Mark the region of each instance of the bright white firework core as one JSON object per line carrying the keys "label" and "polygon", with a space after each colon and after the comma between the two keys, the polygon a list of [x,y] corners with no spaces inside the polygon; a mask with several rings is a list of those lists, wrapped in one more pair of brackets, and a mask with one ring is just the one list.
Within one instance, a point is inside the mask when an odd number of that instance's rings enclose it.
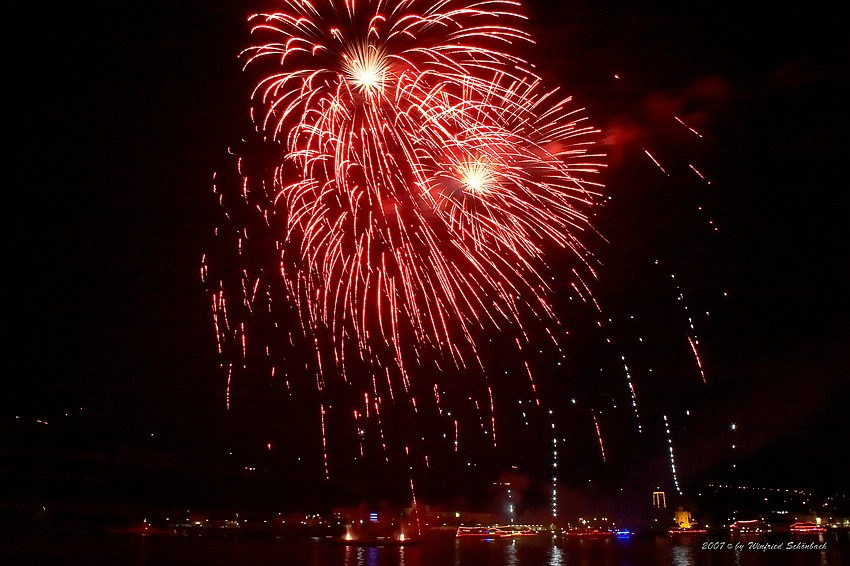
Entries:
{"label": "bright white firework core", "polygon": [[348,81],[356,91],[367,96],[382,91],[385,82],[387,69],[387,59],[381,50],[376,46],[368,45],[358,46],[351,49],[350,54],[345,57],[344,71]]}
{"label": "bright white firework core", "polygon": [[490,193],[493,180],[493,176],[490,168],[480,160],[465,163],[460,166],[459,171],[460,179],[464,186],[466,191],[472,194],[482,196]]}

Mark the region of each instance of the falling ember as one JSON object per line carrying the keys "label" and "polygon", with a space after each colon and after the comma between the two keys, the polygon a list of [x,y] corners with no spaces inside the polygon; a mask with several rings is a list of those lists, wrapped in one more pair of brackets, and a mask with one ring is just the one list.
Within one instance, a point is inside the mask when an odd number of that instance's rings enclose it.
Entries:
{"label": "falling ember", "polygon": [[[239,266],[230,274],[205,256],[201,276],[208,286],[219,353],[227,360],[227,408],[245,399],[231,390],[261,370],[286,377],[287,395],[312,399],[319,409],[322,451],[325,478],[337,463],[336,428],[341,419],[353,426],[358,458],[365,459],[374,446],[386,463],[396,458],[399,420],[432,410],[444,425],[422,433],[442,436],[449,452],[460,452],[460,438],[481,437],[459,430],[474,419],[495,449],[501,381],[492,377],[488,336],[505,331],[522,373],[506,379],[526,379],[536,410],[543,411],[547,385],[527,358],[541,327],[557,349],[564,329],[553,305],[554,288],[548,276],[567,263],[564,286],[601,312],[592,291],[594,257],[586,240],[595,235],[590,219],[603,198],[597,176],[606,159],[597,153],[599,131],[587,123],[582,110],[545,83],[513,50],[532,39],[519,26],[525,19],[511,0],[408,0],[392,5],[379,0],[309,2],[280,0],[280,11],[250,16],[253,45],[240,54],[253,83],[250,108],[256,132],[239,153],[233,192],[227,192],[226,179],[217,175],[214,188],[226,217],[215,234],[226,250],[221,264]],[[451,384],[458,377],[473,382],[462,392]],[[597,416],[593,414],[603,459],[605,454]],[[553,439],[552,470],[557,467],[557,439]],[[454,415],[459,400],[470,418]]]}
{"label": "falling ember", "polygon": [[703,383],[706,383],[706,378],[705,373],[703,369],[702,364],[697,347],[697,341],[692,337],[688,335],[688,340],[696,362]]}
{"label": "falling ember", "polygon": [[458,452],[459,444],[459,435],[458,422],[456,419],[453,421],[454,425],[454,439],[453,446],[454,452]]}
{"label": "falling ember", "polygon": [[680,496],[683,493],[679,484],[676,465],[672,440],[667,415],[663,415],[664,426],[667,439],[669,456],[672,478],[675,488]]}
{"label": "falling ember", "polygon": [[706,184],[711,184],[711,182],[706,179],[702,172],[699,171],[694,165],[690,164],[689,163],[689,168],[702,180],[706,182]]}
{"label": "falling ember", "polygon": [[603,462],[607,462],[606,458],[603,441],[598,421],[596,415],[595,411],[591,411],[597,435],[598,441],[600,448],[601,455]]}
{"label": "falling ember", "polygon": [[659,170],[666,175],[668,175],[667,171],[664,168],[659,162],[648,150],[644,148],[643,150],[645,154],[649,157]]}
{"label": "falling ember", "polygon": [[551,509],[552,517],[555,518],[558,516],[558,499],[557,495],[558,491],[558,482],[557,478],[558,468],[558,441],[555,432],[555,427],[553,415],[553,411],[549,410],[550,423],[553,435],[552,442],[552,464],[551,495]]}
{"label": "falling ember", "polygon": [[226,409],[229,410],[230,408],[230,396],[231,388],[232,370],[233,370],[232,365],[228,365],[226,385],[225,395],[225,399]]}
{"label": "falling ember", "polygon": [[642,428],[638,408],[637,399],[634,386],[629,368],[626,362],[625,356],[621,356],[621,360],[623,364],[623,368],[629,390],[629,392],[631,399],[631,403],[637,423],[637,429],[639,433],[642,432]]}
{"label": "falling ember", "polygon": [[704,136],[687,124],[682,120],[678,117],[676,117],[678,116],[674,117],[677,122],[684,126],[692,133],[697,136],[701,138]]}
{"label": "falling ember", "polygon": [[327,441],[327,435],[325,425],[325,408],[323,404],[320,407],[321,431],[322,443],[324,468],[326,480],[330,475],[328,462]]}
{"label": "falling ember", "polygon": [[[344,3],[333,0],[315,5],[289,0],[282,3],[286,11],[252,16],[253,34],[260,42],[242,52],[247,70],[258,73],[251,104],[259,134],[280,150],[265,166],[268,176],[243,175],[243,196],[260,212],[278,242],[279,274],[265,273],[241,284],[248,308],[278,276],[308,338],[328,340],[334,359],[332,371],[318,352],[315,361],[321,373],[338,370],[346,380],[354,360],[387,377],[389,399],[395,403],[398,380],[408,393],[409,367],[420,366],[424,355],[447,361],[453,368],[484,367],[479,354],[482,331],[507,324],[521,327],[526,317],[556,324],[541,272],[546,269],[543,248],[564,248],[582,265],[591,256],[579,238],[589,226],[587,210],[598,202],[598,183],[592,180],[602,158],[592,153],[597,133],[569,103],[545,88],[526,63],[502,48],[531,38],[510,23],[522,21],[513,2],[497,0],[484,6],[475,2],[412,0],[394,7],[375,1]],[[358,351],[356,357],[345,352],[351,346]],[[239,238],[241,250],[251,239]]]}
{"label": "falling ember", "polygon": [[[676,288],[677,300],[681,306],[686,317],[689,331],[686,334],[687,339],[703,384],[707,383],[706,376],[700,356],[698,348],[699,342],[696,336],[695,327],[695,323],[684,295],[677,283]],[[671,280],[676,280],[675,274],[669,273]],[[658,265],[660,261],[656,260],[654,264]]]}

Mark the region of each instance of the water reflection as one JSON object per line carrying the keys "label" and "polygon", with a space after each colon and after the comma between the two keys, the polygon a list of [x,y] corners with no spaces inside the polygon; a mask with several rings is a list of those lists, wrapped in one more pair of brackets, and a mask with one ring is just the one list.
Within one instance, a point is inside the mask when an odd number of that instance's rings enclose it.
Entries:
{"label": "water reflection", "polygon": [[[343,563],[347,566],[378,566],[379,562],[379,549],[375,547],[357,547],[345,546],[344,559]],[[404,566],[403,554],[398,562],[399,566]]]}
{"label": "water reflection", "polygon": [[[615,540],[593,541],[548,540],[544,537],[513,540],[468,540],[459,542],[450,536],[435,537],[415,546],[395,547],[369,547],[343,546],[314,541],[290,541],[240,538],[162,537],[54,537],[42,535],[36,537],[0,538],[0,564],[67,564],[67,556],[75,556],[75,563],[96,565],[129,564],[136,566],[153,566],[159,564],[200,564],[230,566],[308,565],[315,566],[827,566],[850,565],[850,537],[845,531],[818,536],[790,538],[777,533],[763,540],[781,548],[766,550],[744,543],[739,551],[726,547],[709,550],[699,541],[674,541],[666,537],[634,538],[627,543]],[[812,545],[789,550],[788,543]],[[826,542],[826,548],[815,547]]]}
{"label": "water reflection", "polygon": [[[820,551],[820,555],[819,566],[829,566],[830,562],[826,551],[825,549]],[[827,540],[824,534],[818,534],[818,543],[823,544],[827,542]],[[827,548],[829,547],[829,543],[827,543]]]}
{"label": "water reflection", "polygon": [[515,540],[506,546],[505,551],[505,566],[518,566],[517,549],[517,545]]}
{"label": "water reflection", "polygon": [[549,555],[548,566],[564,566],[566,562],[565,561],[565,557],[561,548],[553,545],[551,548]]}
{"label": "water reflection", "polygon": [[671,562],[672,566],[693,566],[694,564],[693,553],[691,547],[680,545],[674,545],[671,549]]}

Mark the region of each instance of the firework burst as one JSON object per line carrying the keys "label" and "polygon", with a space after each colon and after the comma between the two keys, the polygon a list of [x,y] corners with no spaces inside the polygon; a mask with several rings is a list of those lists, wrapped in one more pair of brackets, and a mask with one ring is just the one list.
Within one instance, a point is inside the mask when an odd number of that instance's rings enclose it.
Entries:
{"label": "firework burst", "polygon": [[[516,3],[504,1],[321,1],[312,3],[286,0],[281,11],[250,17],[257,45],[242,52],[248,71],[256,74],[251,116],[266,150],[262,158],[240,159],[241,192],[236,205],[221,193],[231,230],[241,268],[238,285],[229,285],[203,271],[211,290],[220,351],[239,360],[228,367],[228,388],[232,368],[249,364],[244,319],[266,319],[260,351],[273,375],[281,369],[270,352],[278,341],[294,345],[293,332],[281,330],[291,318],[314,359],[308,364],[321,397],[337,375],[363,403],[354,410],[355,421],[371,414],[381,423],[382,400],[404,397],[415,412],[420,407],[415,391],[433,391],[433,403],[441,414],[439,376],[415,377],[424,365],[487,374],[481,345],[487,330],[510,328],[517,330],[516,348],[522,353],[529,319],[553,328],[560,323],[549,301],[547,254],[567,252],[581,266],[592,257],[582,240],[589,226],[588,213],[599,197],[595,177],[602,159],[594,153],[596,133],[569,100],[546,88],[521,58],[510,53],[514,43],[531,39],[514,25],[522,20]],[[486,397],[474,406],[489,406],[489,432],[496,443],[492,386],[485,383]],[[323,447],[328,405],[320,403]],[[534,390],[534,380],[526,362],[524,370]],[[452,422],[457,450],[457,419]]]}

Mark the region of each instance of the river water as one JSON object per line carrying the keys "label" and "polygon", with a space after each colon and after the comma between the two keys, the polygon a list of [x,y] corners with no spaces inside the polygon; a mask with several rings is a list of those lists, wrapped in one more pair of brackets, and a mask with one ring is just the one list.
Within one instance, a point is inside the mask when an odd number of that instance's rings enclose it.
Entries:
{"label": "river water", "polygon": [[[495,540],[457,539],[450,535],[431,535],[415,546],[395,547],[354,547],[313,540],[260,539],[241,537],[228,538],[109,535],[31,535],[0,538],[0,564],[13,566],[48,565],[139,565],[215,565],[264,566],[268,565],[325,566],[642,566],[647,565],[698,566],[784,565],[795,566],[842,566],[850,564],[850,541],[845,533],[841,536],[826,534],[803,539],[782,538],[769,540],[772,544],[765,548],[763,539],[737,541],[718,538],[674,540],[664,536],[597,540],[552,539],[547,536]],[[787,542],[813,543],[790,550]],[[825,548],[810,548],[825,544]]]}

